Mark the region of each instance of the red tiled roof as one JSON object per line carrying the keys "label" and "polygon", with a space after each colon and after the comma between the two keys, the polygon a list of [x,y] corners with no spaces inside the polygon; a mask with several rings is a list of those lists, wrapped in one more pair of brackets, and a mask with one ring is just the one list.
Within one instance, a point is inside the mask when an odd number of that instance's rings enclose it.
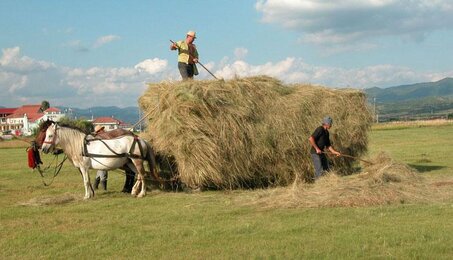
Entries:
{"label": "red tiled roof", "polygon": [[0,114],[10,114],[15,113],[13,112],[17,110],[17,108],[0,108]]}
{"label": "red tiled roof", "polygon": [[121,125],[125,123],[120,120],[116,119],[112,117],[99,117],[93,120],[93,124],[116,124]]}
{"label": "red tiled roof", "polygon": [[61,112],[61,110],[55,107],[51,107],[46,110],[43,112]]}
{"label": "red tiled roof", "polygon": [[45,115],[42,113],[34,113],[30,114],[27,114],[27,117],[30,122],[34,122],[43,117]]}
{"label": "red tiled roof", "polygon": [[24,116],[24,114],[27,114],[27,117],[29,117],[29,115],[39,113],[39,111],[41,107],[41,105],[23,105],[15,110],[14,113],[6,117],[9,118],[19,118]]}

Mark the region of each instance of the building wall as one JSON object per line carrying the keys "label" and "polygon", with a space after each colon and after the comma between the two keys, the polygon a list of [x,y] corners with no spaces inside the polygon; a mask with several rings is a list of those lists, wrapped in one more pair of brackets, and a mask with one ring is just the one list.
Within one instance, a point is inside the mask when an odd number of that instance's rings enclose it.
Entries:
{"label": "building wall", "polygon": [[104,127],[105,131],[109,131],[120,128],[118,124],[110,123],[95,123],[93,124],[94,126],[99,125]]}
{"label": "building wall", "polygon": [[45,120],[49,119],[50,120],[57,122],[60,121],[61,118],[65,117],[65,114],[60,112],[53,112],[49,113],[45,113],[46,118]]}
{"label": "building wall", "polygon": [[6,122],[0,126],[2,131],[7,131],[9,130],[19,132],[22,134],[27,136],[32,134],[33,130],[38,127],[40,122],[45,121],[48,119],[58,122],[59,120],[65,116],[65,114],[63,113],[53,112],[54,113],[45,114],[44,113],[42,117],[35,120],[30,120],[26,117],[10,118],[6,118]]}

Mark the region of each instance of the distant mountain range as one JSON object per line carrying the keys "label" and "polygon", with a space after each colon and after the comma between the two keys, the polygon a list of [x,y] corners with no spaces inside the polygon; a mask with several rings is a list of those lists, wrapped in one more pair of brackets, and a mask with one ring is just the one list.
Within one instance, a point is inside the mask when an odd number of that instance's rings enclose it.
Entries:
{"label": "distant mountain range", "polygon": [[79,118],[77,119],[83,118],[88,119],[100,117],[113,117],[127,123],[131,124],[135,124],[139,119],[139,107],[129,107],[121,108],[114,106],[107,107],[93,107],[85,109],[64,107],[57,107],[65,112],[69,116],[73,118]]}
{"label": "distant mountain range", "polygon": [[445,78],[441,80],[436,82],[418,83],[409,85],[405,85],[397,86],[386,88],[381,88],[375,87],[364,90],[370,98],[375,98],[381,102],[409,101],[410,100],[422,99],[432,97],[453,97],[453,78]]}
{"label": "distant mountain range", "polygon": [[445,78],[435,82],[418,83],[409,85],[404,85],[385,88],[381,88],[375,87],[364,90],[371,105],[376,105],[376,112],[382,116],[398,118],[399,117],[437,117],[442,116],[449,117],[453,117],[453,78]]}

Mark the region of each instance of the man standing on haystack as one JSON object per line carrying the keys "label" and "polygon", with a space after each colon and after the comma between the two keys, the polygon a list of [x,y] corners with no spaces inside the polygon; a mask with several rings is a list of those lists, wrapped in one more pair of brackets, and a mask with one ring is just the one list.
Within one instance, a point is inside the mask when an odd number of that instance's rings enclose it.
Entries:
{"label": "man standing on haystack", "polygon": [[175,43],[173,42],[170,47],[170,50],[178,50],[178,68],[183,80],[192,79],[194,75],[198,75],[198,71],[196,65],[198,62],[198,53],[196,47],[193,43],[196,38],[196,34],[193,30],[186,33],[186,39]]}
{"label": "man standing on haystack", "polygon": [[327,148],[331,153],[337,156],[342,155],[332,147],[331,144],[328,130],[331,128],[333,121],[331,117],[327,116],[322,120],[322,125],[317,128],[309,138],[309,141],[311,145],[311,155],[313,162],[315,170],[315,175],[314,179],[318,178],[322,175],[324,171],[329,171],[329,166],[326,155],[323,151]]}

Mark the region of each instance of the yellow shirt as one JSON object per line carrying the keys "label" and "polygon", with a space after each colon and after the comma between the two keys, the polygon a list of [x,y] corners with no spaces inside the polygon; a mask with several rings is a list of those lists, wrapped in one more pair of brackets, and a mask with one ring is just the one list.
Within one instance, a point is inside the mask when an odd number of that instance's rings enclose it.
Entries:
{"label": "yellow shirt", "polygon": [[194,64],[193,60],[191,59],[196,58],[198,59],[198,53],[195,45],[193,44],[192,43],[190,47],[186,42],[187,41],[179,41],[176,43],[179,48],[178,49],[178,62],[182,62],[188,64]]}

